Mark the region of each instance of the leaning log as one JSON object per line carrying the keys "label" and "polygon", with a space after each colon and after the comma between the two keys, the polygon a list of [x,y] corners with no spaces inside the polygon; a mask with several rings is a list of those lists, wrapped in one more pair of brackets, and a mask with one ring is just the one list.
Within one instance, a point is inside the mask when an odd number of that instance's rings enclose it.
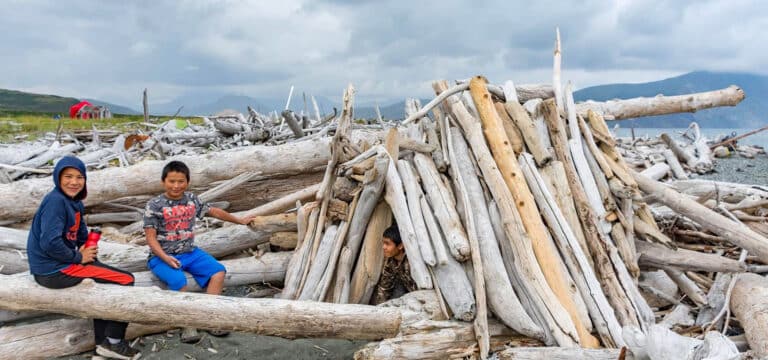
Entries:
{"label": "leaning log", "polygon": [[579,316],[575,302],[569,295],[565,269],[553,244],[547,241],[547,230],[536,208],[535,201],[523,177],[501,123],[493,107],[490,96],[484,85],[486,81],[483,77],[474,77],[470,83],[470,92],[478,110],[483,127],[484,132],[494,158],[514,199],[521,216],[524,225],[531,238],[534,252],[550,287],[557,295],[558,299],[569,314],[578,334],[580,344],[585,347],[595,347],[600,343],[584,327],[584,322]]}
{"label": "leaning log", "polygon": [[[155,288],[123,287],[86,281],[79,285],[65,289],[48,289],[38,285],[27,276],[13,276],[1,275],[0,280],[4,285],[0,290],[0,308],[10,310],[45,310],[79,317],[108,319],[149,324],[172,324],[176,326],[251,332],[262,335],[270,335],[286,337],[316,337],[371,340],[394,337],[399,330],[402,314],[396,310],[362,305],[336,304],[270,299],[237,298],[167,291]],[[69,301],[60,301],[63,297]]]}
{"label": "leaning log", "polygon": [[768,263],[768,240],[748,227],[733,221],[709,209],[695,201],[659,183],[632,171],[633,176],[642,190],[646,193],[654,195],[659,201],[672,209],[698,223],[705,229],[723,237],[733,244],[747,250],[752,254],[760,258],[762,262]]}
{"label": "leaning log", "polygon": [[736,282],[733,288],[730,303],[733,312],[745,331],[747,340],[751,348],[759,358],[768,357],[768,301],[768,279],[756,274],[742,274],[737,277]]}
{"label": "leaning log", "polygon": [[657,96],[650,98],[641,97],[623,100],[612,100],[604,102],[587,101],[576,105],[578,114],[585,117],[590,109],[602,114],[608,120],[620,120],[648,116],[687,112],[695,112],[699,110],[723,106],[734,106],[740,103],[745,97],[744,91],[738,87],[734,85],[724,89],[713,91],[675,96]]}
{"label": "leaning log", "polygon": [[639,263],[645,267],[662,268],[665,266],[670,266],[687,271],[724,272],[729,273],[746,271],[746,266],[738,261],[714,254],[708,254],[679,248],[675,251],[664,246],[643,241],[637,241],[635,242],[639,256]]}

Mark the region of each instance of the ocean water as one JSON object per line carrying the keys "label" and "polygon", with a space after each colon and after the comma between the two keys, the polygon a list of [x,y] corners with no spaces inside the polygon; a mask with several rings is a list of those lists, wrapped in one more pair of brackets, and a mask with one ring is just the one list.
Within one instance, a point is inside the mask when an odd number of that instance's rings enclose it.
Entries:
{"label": "ocean water", "polygon": [[[648,137],[653,138],[658,137],[661,133],[666,132],[679,140],[680,134],[687,129],[669,128],[634,128],[635,137]],[[701,128],[702,135],[711,140],[715,139],[721,135],[727,135],[735,132],[737,136],[756,129],[719,128]],[[764,131],[737,141],[741,145],[757,145],[768,149],[768,130]],[[615,136],[620,137],[631,137],[631,129],[625,124],[619,124],[619,129],[611,128]],[[610,121],[607,125],[611,126],[613,125]]]}

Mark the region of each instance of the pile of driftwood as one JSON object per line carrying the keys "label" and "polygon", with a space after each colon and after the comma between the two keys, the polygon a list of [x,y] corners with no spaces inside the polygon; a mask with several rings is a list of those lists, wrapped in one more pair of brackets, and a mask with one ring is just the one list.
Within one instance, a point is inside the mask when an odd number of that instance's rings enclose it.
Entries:
{"label": "pile of driftwood", "polygon": [[702,135],[698,124],[694,122],[681,135],[682,141],[678,141],[668,133],[663,133],[657,138],[616,138],[617,149],[621,153],[630,169],[640,172],[644,175],[655,180],[670,179],[686,180],[693,174],[704,174],[715,170],[715,157],[726,157],[734,153],[746,158],[753,158],[759,154],[765,154],[765,150],[758,146],[739,145],[735,143],[735,138],[721,139],[710,141]]}
{"label": "pile of driftwood", "polygon": [[[109,318],[131,322],[130,338],[182,326],[232,330],[287,337],[328,337],[374,341],[355,354],[358,359],[496,357],[503,359],[647,359],[727,359],[743,357],[747,348],[758,357],[768,356],[768,279],[758,274],[768,272],[768,192],[764,187],[692,180],[663,184],[634,170],[605,121],[738,104],[745,95],[737,87],[697,94],[574,104],[570,86],[560,87],[558,48],[553,86],[493,85],[480,76],[451,85],[443,80],[432,83],[437,97],[425,105],[407,101],[407,117],[396,129],[385,123],[362,128],[354,126],[354,88],[345,90],[341,114],[325,123],[311,122],[286,112],[282,117],[293,141],[283,141],[269,131],[277,146],[249,146],[202,154],[173,156],[190,165],[193,185],[206,201],[227,201],[228,209],[261,216],[248,225],[202,224],[195,243],[224,262],[228,270],[225,286],[265,283],[283,287],[278,293],[255,291],[253,297],[275,294],[275,298],[234,298],[165,291],[145,268],[147,249],[138,237],[118,244],[119,231],[106,232],[98,254],[101,261],[136,272],[137,287],[126,288],[86,282],[76,288],[53,290],[38,287],[25,271],[26,230],[0,227],[0,274],[0,322],[0,357],[58,356],[86,351],[94,346],[87,317]],[[141,229],[137,212],[146,199],[163,191],[158,177],[165,160],[147,160],[124,167],[113,167],[89,172],[88,222],[125,224],[121,231],[128,234]],[[393,222],[398,223],[417,291],[379,306],[367,306],[382,272],[381,233]],[[28,178],[0,185],[0,220],[10,223],[31,219],[41,197],[50,189],[51,178]],[[693,163],[684,162],[693,172],[704,168],[707,154],[694,143]],[[211,120],[243,125],[268,122],[252,114],[244,123],[240,117]],[[254,133],[259,126],[251,125],[238,133]],[[116,208],[127,210],[130,216],[107,212]]]}

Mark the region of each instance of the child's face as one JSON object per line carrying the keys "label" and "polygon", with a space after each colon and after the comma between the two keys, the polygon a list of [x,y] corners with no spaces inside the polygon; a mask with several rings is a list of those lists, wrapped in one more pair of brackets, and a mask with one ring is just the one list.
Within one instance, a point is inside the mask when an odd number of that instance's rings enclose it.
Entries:
{"label": "child's face", "polygon": [[173,199],[178,199],[182,197],[187,188],[189,184],[186,177],[184,173],[172,171],[168,172],[166,178],[162,181],[165,192],[166,197]]}
{"label": "child's face", "polygon": [[391,239],[387,237],[383,237],[382,242],[384,256],[388,258],[398,256],[403,250],[403,244],[398,245],[394,243]]}
{"label": "child's face", "polygon": [[60,175],[60,186],[63,192],[69,197],[73,198],[84,188],[85,184],[85,178],[80,171],[74,168],[68,167],[63,170]]}

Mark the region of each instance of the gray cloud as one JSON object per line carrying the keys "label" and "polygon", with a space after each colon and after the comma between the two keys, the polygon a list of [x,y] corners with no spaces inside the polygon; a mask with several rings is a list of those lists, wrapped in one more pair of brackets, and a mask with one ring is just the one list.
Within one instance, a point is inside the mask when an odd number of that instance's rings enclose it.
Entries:
{"label": "gray cloud", "polygon": [[231,93],[272,98],[283,96],[292,84],[311,94],[337,99],[348,81],[357,85],[359,100],[385,102],[431,95],[430,81],[437,78],[463,78],[482,73],[493,81],[550,82],[555,28],[560,27],[563,43],[563,78],[574,80],[577,87],[619,81],[647,81],[694,70],[763,72],[768,53],[761,48],[768,31],[767,11],[760,1],[670,1],[654,0],[626,1],[470,1],[452,0],[400,1],[295,0],[271,1],[175,1],[167,0],[128,2],[79,1],[67,2],[35,0],[6,2],[0,20],[4,27],[0,87],[101,99],[138,107],[138,93],[146,86],[157,102],[188,94]]}

